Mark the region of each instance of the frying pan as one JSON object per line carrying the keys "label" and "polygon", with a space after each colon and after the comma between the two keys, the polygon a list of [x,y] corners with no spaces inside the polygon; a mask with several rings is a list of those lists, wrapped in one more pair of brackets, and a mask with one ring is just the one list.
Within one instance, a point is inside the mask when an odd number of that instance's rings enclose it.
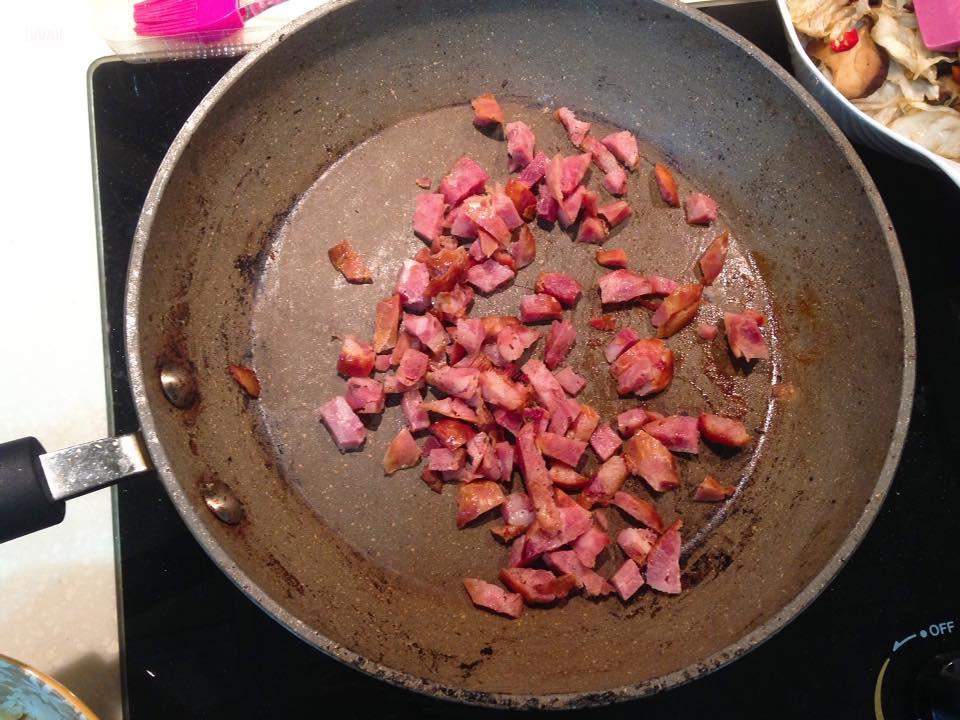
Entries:
{"label": "frying pan", "polygon": [[[913,322],[905,271],[890,222],[872,183],[847,142],[799,86],[756,49],[696,12],[658,0],[607,2],[354,0],[329,4],[283,30],[238,64],[205,98],[169,149],[143,207],[128,275],[126,335],[129,370],[142,433],[43,455],[37,441],[9,442],[3,449],[0,524],[6,538],[59,520],[65,498],[154,466],[192,534],[229,577],[260,606],[305,641],[359,670],[417,691],[469,703],[526,708],[580,707],[639,697],[697,678],[761,644],[813,600],[853,552],[883,501],[903,444],[913,390]],[[735,242],[727,268],[701,312],[711,322],[723,308],[751,305],[769,314],[772,360],[752,368],[732,363],[723,341],[697,342],[690,327],[669,341],[683,360],[671,387],[648,405],[665,412],[712,410],[742,418],[759,438],[751,451],[726,457],[710,450],[682,463],[683,488],[655,499],[665,517],[684,517],[684,593],[672,598],[647,591],[632,602],[573,600],[511,621],[472,608],[460,586],[463,575],[493,578],[505,555],[482,522],[458,532],[453,523],[454,494],[430,494],[413,470],[384,478],[380,465],[383,448],[400,426],[399,408],[389,407],[363,453],[340,455],[318,421],[317,407],[343,387],[333,369],[343,334],[370,335],[374,301],[389,293],[399,261],[420,247],[409,231],[416,176],[438,177],[464,151],[504,178],[504,144],[471,128],[468,99],[487,90],[499,93],[510,116],[529,120],[544,151],[572,151],[544,109],[568,104],[604,127],[626,127],[640,136],[644,163],[629,181],[635,216],[607,244],[626,248],[635,268],[684,279],[714,231],[692,229],[659,202],[650,184],[651,161],[663,158],[679,171],[682,192],[701,188],[717,198]],[[588,289],[573,315],[581,334],[571,363],[591,381],[582,397],[606,417],[637,402],[616,398],[600,352],[606,339],[584,323],[599,311],[592,251],[558,230],[537,229],[538,259],[503,292],[477,302],[473,315],[513,312],[539,270],[566,270]],[[326,248],[348,236],[377,275],[372,286],[347,286],[326,260]],[[688,493],[707,471],[738,485],[737,494],[721,506],[692,504]],[[254,365],[265,387],[259,401],[246,400],[224,370],[236,361]],[[624,310],[623,321],[649,334],[649,313]]]}

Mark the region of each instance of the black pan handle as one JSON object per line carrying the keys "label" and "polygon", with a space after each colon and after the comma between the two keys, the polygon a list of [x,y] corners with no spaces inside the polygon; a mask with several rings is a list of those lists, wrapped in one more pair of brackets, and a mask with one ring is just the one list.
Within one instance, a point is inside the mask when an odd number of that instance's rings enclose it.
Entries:
{"label": "black pan handle", "polygon": [[139,434],[130,434],[79,445],[48,454],[33,436],[0,444],[0,543],[58,524],[65,517],[65,500],[112,484],[123,478],[150,470],[152,466]]}

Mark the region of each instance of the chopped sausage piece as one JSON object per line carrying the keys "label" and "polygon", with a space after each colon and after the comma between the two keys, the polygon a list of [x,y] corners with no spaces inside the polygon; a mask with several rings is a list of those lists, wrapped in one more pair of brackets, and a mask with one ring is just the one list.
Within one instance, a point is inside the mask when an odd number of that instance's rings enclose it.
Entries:
{"label": "chopped sausage piece", "polygon": [[422,403],[422,408],[427,411],[435,413],[447,417],[472,423],[476,423],[478,419],[476,412],[460,399],[448,397],[441,400],[436,400]]}
{"label": "chopped sausage piece", "polygon": [[607,175],[618,171],[623,172],[616,158],[604,144],[593,137],[588,135],[584,139],[582,143],[582,149],[590,154],[593,161],[601,171]]}
{"label": "chopped sausage piece", "polygon": [[507,442],[499,442],[495,444],[495,452],[498,463],[500,467],[500,474],[497,479],[502,483],[509,485],[511,483],[515,458],[515,452],[513,446]]}
{"label": "chopped sausage piece", "polygon": [[563,124],[573,145],[580,147],[591,128],[591,124],[589,123],[577,120],[575,115],[572,111],[565,107],[560,107],[554,114],[556,119]]}
{"label": "chopped sausage piece", "polygon": [[647,558],[647,570],[646,581],[653,589],[672,594],[678,594],[681,590],[679,560],[681,548],[681,540],[680,529],[683,523],[679,518],[668,528],[654,544]]}
{"label": "chopped sausage piece", "polygon": [[600,219],[596,217],[589,217],[581,222],[576,239],[579,242],[590,244],[601,245],[605,242],[609,231],[605,223]]}
{"label": "chopped sausage piece", "polygon": [[587,568],[595,568],[597,556],[602,552],[605,547],[611,544],[610,537],[604,531],[597,527],[592,527],[575,540],[572,546],[580,562]]}
{"label": "chopped sausage piece", "polygon": [[596,192],[585,189],[582,197],[581,206],[581,210],[587,218],[597,218],[599,209],[599,196]]}
{"label": "chopped sausage piece", "polygon": [[463,448],[452,450],[442,447],[431,449],[428,455],[428,465],[429,469],[438,472],[459,470],[464,467],[466,457],[466,453]]}
{"label": "chopped sausage piece", "polygon": [[565,392],[574,397],[581,392],[587,383],[586,379],[581,376],[567,366],[554,372],[555,376]]}
{"label": "chopped sausage piece", "polygon": [[527,124],[522,121],[515,121],[506,124],[504,129],[507,143],[507,153],[510,159],[508,170],[514,172],[527,167],[534,158],[535,136]]}
{"label": "chopped sausage piece", "polygon": [[451,234],[459,238],[476,238],[478,234],[478,228],[475,222],[471,218],[467,210],[476,207],[478,203],[484,202],[480,196],[471,196],[464,202],[458,206],[449,210],[445,217],[444,225],[449,227]]}
{"label": "chopped sausage piece", "polygon": [[[496,347],[502,359],[509,363],[519,359],[527,349],[537,342],[540,337],[540,331],[520,325],[507,325],[502,328],[496,338]],[[521,308],[524,303],[521,299]]]}
{"label": "chopped sausage piece", "polygon": [[336,396],[320,407],[321,418],[341,452],[359,449],[363,445],[366,438],[366,431],[359,418],[348,404],[343,396]]}
{"label": "chopped sausage piece", "polygon": [[612,501],[614,496],[622,487],[628,475],[627,467],[623,457],[615,454],[601,465],[590,484],[586,487],[580,497],[581,502],[587,507],[591,507],[596,504],[608,504]]}
{"label": "chopped sausage piece", "polygon": [[737,488],[719,483],[712,475],[706,475],[704,479],[697,487],[693,495],[693,500],[699,502],[720,502],[733,495]]}
{"label": "chopped sausage piece", "polygon": [[590,478],[580,474],[571,467],[562,463],[554,463],[550,468],[548,474],[554,486],[567,490],[572,490],[581,489],[590,483]]}
{"label": "chopped sausage piece", "polygon": [[619,414],[617,417],[618,429],[621,435],[628,437],[632,435],[653,419],[649,413],[643,407],[637,407]]}
{"label": "chopped sausage piece", "polygon": [[699,260],[699,264],[702,275],[702,281],[703,285],[708,286],[714,282],[722,270],[726,257],[729,245],[729,233],[724,231],[709,245]]}
{"label": "chopped sausage piece", "polygon": [[401,299],[399,294],[395,294],[377,303],[373,346],[375,353],[382,353],[393,348],[397,343],[401,306]]}
{"label": "chopped sausage piece", "polygon": [[663,523],[655,507],[650,503],[637,497],[630,493],[621,490],[614,495],[612,503],[636,520],[658,533],[663,531]]}
{"label": "chopped sausage piece", "polygon": [[551,413],[559,409],[564,409],[571,419],[576,419],[581,412],[579,404],[566,396],[562,387],[554,376],[540,360],[530,359],[522,366],[522,371],[529,381],[533,388],[539,403]]}
{"label": "chopped sausage piece", "polygon": [[519,527],[525,529],[531,525],[535,518],[535,509],[528,495],[522,492],[514,492],[506,496],[504,502],[501,506],[501,513],[504,521],[507,525]]}
{"label": "chopped sausage piece", "polygon": [[600,142],[626,167],[631,170],[636,169],[639,162],[639,152],[636,137],[628,131],[624,130],[619,132],[612,133],[602,138]]}
{"label": "chopped sausage piece", "polygon": [[644,578],[638,566],[632,559],[627,559],[611,578],[610,582],[616,590],[618,594],[623,601],[629,600],[644,584]]}
{"label": "chopped sausage piece", "polygon": [[698,453],[699,445],[699,439],[698,418],[690,416],[669,416],[661,419],[653,420],[643,426],[643,430],[658,440],[670,451],[694,454]]}
{"label": "chopped sausage piece", "polygon": [[562,172],[560,182],[560,187],[561,191],[565,197],[573,193],[578,186],[582,183],[586,173],[590,166],[591,162],[591,156],[588,152],[578,155],[564,157],[562,163]]}
{"label": "chopped sausage piece", "polygon": [[621,269],[626,268],[627,264],[627,258],[624,250],[620,248],[614,248],[616,249],[600,250],[597,251],[595,257],[598,264],[604,267],[610,268]]}
{"label": "chopped sausage piece", "polygon": [[457,320],[455,327],[449,331],[454,340],[469,354],[473,354],[479,351],[485,339],[485,331],[481,320],[477,319],[472,319],[462,318]]}
{"label": "chopped sausage piece", "polygon": [[615,227],[624,221],[632,215],[632,209],[626,201],[622,200],[618,200],[600,207],[597,214],[604,219],[610,227]]}
{"label": "chopped sausage piece", "polygon": [[624,395],[633,393],[641,397],[659,392],[665,389],[672,380],[674,363],[672,350],[660,339],[644,339],[637,342],[617,358],[611,367],[611,373],[617,380],[617,390],[619,394]]}
{"label": "chopped sausage piece", "polygon": [[443,418],[429,426],[432,434],[441,444],[450,449],[455,449],[463,446],[478,433],[469,425],[462,421],[450,418]]}
{"label": "chopped sausage piece", "polygon": [[559,202],[559,206],[557,212],[557,218],[563,228],[567,228],[578,220],[586,190],[581,184],[567,197]]}
{"label": "chopped sausage piece", "polygon": [[641,569],[646,563],[647,557],[658,537],[657,533],[652,530],[644,528],[626,528],[617,535],[617,543],[628,557],[634,561]]}
{"label": "chopped sausage piece", "polygon": [[[478,236],[483,242],[484,238],[483,231],[489,234],[485,250],[488,255],[497,247],[510,241],[510,228],[498,211],[491,195],[470,197],[464,204],[464,212],[467,216],[478,228]],[[519,220],[516,210],[506,196],[500,193],[503,199],[501,203],[503,207],[508,207],[513,213],[512,218]]]}
{"label": "chopped sausage piece", "polygon": [[491,293],[515,277],[516,272],[490,258],[481,264],[472,266],[467,272],[467,281],[481,292],[487,294]]}
{"label": "chopped sausage piece", "polygon": [[550,161],[546,164],[544,179],[544,185],[539,192],[541,197],[548,196],[554,199],[557,203],[561,203],[564,199],[564,193],[562,189],[562,181],[564,169],[564,158],[560,153],[556,153]]}
{"label": "chopped sausage piece", "polygon": [[545,194],[541,194],[538,199],[537,206],[537,218],[543,222],[549,224],[556,222],[559,213],[560,207],[559,201]]}
{"label": "chopped sausage piece", "polygon": [[661,492],[679,487],[680,481],[676,459],[661,442],[641,429],[624,442],[623,454],[630,472],[643,478],[654,491]]}
{"label": "chopped sausage piece", "polygon": [[620,303],[629,301],[644,295],[653,294],[653,289],[650,279],[625,269],[618,269],[600,276],[598,280],[602,304]]}
{"label": "chopped sausage piece", "polygon": [[552,322],[546,341],[544,351],[544,362],[547,367],[552,370],[562,363],[567,356],[576,341],[576,329],[572,322],[567,319]]}
{"label": "chopped sausage piece", "polygon": [[613,363],[620,355],[631,347],[642,338],[631,328],[625,327],[619,331],[605,348],[604,353],[606,359],[608,363]]}
{"label": "chopped sausage piece", "polygon": [[502,125],[504,122],[504,114],[494,94],[486,93],[472,99],[471,104],[474,110],[474,125],[481,129],[486,129],[496,125]]}
{"label": "chopped sausage piece", "polygon": [[397,279],[395,292],[399,295],[402,307],[413,312],[421,312],[427,309],[431,303],[427,292],[430,281],[430,276],[427,266],[414,260],[406,259],[403,263]]}
{"label": "chopped sausage piece", "polygon": [[496,424],[505,429],[515,436],[520,430],[523,424],[523,416],[521,412],[517,411],[509,411],[499,407],[494,409],[493,414]]}
{"label": "chopped sausage piece", "polygon": [[698,224],[707,225],[711,223],[716,219],[717,215],[718,206],[716,202],[706,194],[698,193],[692,193],[687,197],[686,208],[686,217],[688,224]]}
{"label": "chopped sausage piece", "polygon": [[253,369],[243,366],[230,364],[227,368],[229,373],[234,380],[241,388],[248,397],[254,398],[258,398],[261,392],[261,388],[259,380]]}
{"label": "chopped sausage piece", "polygon": [[536,255],[536,241],[531,231],[526,225],[520,228],[517,240],[511,243],[509,249],[511,256],[513,257],[516,269],[521,269],[530,264]]}
{"label": "chopped sausage piece", "polygon": [[372,373],[375,363],[375,354],[372,346],[352,336],[346,336],[343,341],[337,364],[337,372],[345,377],[367,377]]}
{"label": "chopped sausage piece", "polygon": [[462,528],[485,513],[501,505],[506,500],[499,482],[484,480],[466,483],[459,486],[458,498],[457,527]]}
{"label": "chopped sausage piece", "polygon": [[527,530],[522,559],[523,564],[528,564],[545,552],[557,549],[571,542],[590,529],[591,525],[590,513],[560,491],[558,491],[558,500],[566,499],[564,506],[559,506],[559,501],[557,511],[560,521],[558,530],[547,530],[538,518]]}
{"label": "chopped sausage piece", "polygon": [[478,395],[480,370],[471,367],[455,368],[443,365],[437,365],[426,373],[426,379],[429,384],[444,393],[453,397],[471,401]]}
{"label": "chopped sausage piece", "polygon": [[523,606],[523,599],[520,594],[508,592],[497,586],[485,581],[474,578],[464,578],[463,584],[474,605],[496,612],[511,618],[518,618],[522,614]]}
{"label": "chopped sausage piece", "polygon": [[765,340],[759,328],[759,324],[755,316],[746,312],[740,314],[724,313],[724,324],[729,345],[734,356],[748,361],[756,359],[769,359],[769,351]]}
{"label": "chopped sausage piece", "polygon": [[664,202],[673,207],[680,207],[680,202],[678,188],[676,181],[671,171],[664,165],[657,163],[654,168],[654,175],[660,196]]}
{"label": "chopped sausage piece", "polygon": [[529,397],[529,390],[525,385],[513,383],[497,371],[490,370],[480,373],[479,383],[482,397],[487,402],[509,411],[516,411],[521,409],[527,404]]}
{"label": "chopped sausage piece", "polygon": [[621,446],[622,442],[620,438],[612,429],[609,424],[603,423],[597,427],[590,439],[590,444],[602,462],[608,460],[617,450]]}
{"label": "chopped sausage piece", "polygon": [[[567,434],[576,439],[588,442],[599,421],[599,415],[595,409],[588,405],[583,404],[578,407],[580,411],[573,420],[573,424]],[[568,411],[568,415],[572,416],[572,412]]]}
{"label": "chopped sausage piece", "polygon": [[516,179],[512,178],[507,182],[504,192],[512,203],[516,211],[523,220],[530,221],[534,219],[536,215],[536,208],[537,198],[527,185]]}
{"label": "chopped sausage piece", "polygon": [[536,509],[538,525],[546,532],[553,532],[561,526],[561,518],[554,497],[552,484],[540,450],[537,444],[533,425],[527,423],[521,430],[517,438],[517,446],[519,465],[524,478],[526,489]]}
{"label": "chopped sausage piece", "polygon": [[589,597],[600,597],[611,593],[615,590],[604,578],[582,563],[575,552],[571,550],[549,552],[543,556],[548,566],[558,572],[572,576],[576,579],[577,586],[583,589],[585,595]]}
{"label": "chopped sausage piece", "polygon": [[563,309],[559,302],[551,295],[543,293],[522,296],[520,302],[520,317],[522,322],[527,323],[556,320],[562,317]]}
{"label": "chopped sausage piece", "polygon": [[403,326],[405,330],[436,355],[442,352],[449,342],[449,337],[439,320],[433,314],[416,315],[403,313]]}
{"label": "chopped sausage piece", "polygon": [[704,340],[711,341],[715,339],[718,334],[718,328],[714,325],[703,323],[697,324],[696,333],[698,337]]}
{"label": "chopped sausage piece", "polygon": [[436,194],[421,194],[416,197],[413,225],[415,234],[428,243],[435,242],[443,230],[444,196],[436,192]]}
{"label": "chopped sausage piece", "polygon": [[537,438],[537,444],[542,453],[569,466],[574,467],[578,464],[588,443],[549,432],[542,432]]}
{"label": "chopped sausage piece", "polygon": [[616,329],[616,319],[612,316],[606,315],[595,318],[592,318],[589,322],[592,328],[602,331],[611,331]]}
{"label": "chopped sausage piece", "polygon": [[521,182],[529,188],[535,186],[544,177],[548,163],[550,162],[550,158],[541,152],[537,152],[530,163],[526,166],[517,178]]}
{"label": "chopped sausage piece", "polygon": [[546,570],[532,569],[520,567],[502,568],[499,574],[500,580],[511,589],[519,593],[527,604],[549,604],[557,600],[566,597],[576,584],[576,580],[571,576],[558,577]]}
{"label": "chopped sausage piece", "polygon": [[681,285],[672,293],[666,297],[657,309],[652,317],[652,323],[657,329],[657,337],[664,338],[672,336],[692,321],[700,307],[703,289],[702,285],[694,283]]}
{"label": "chopped sausage piece", "polygon": [[347,240],[343,240],[328,250],[328,256],[331,262],[341,273],[348,282],[360,284],[372,282],[372,274],[361,257]]}
{"label": "chopped sausage piece", "polygon": [[429,363],[429,357],[425,354],[415,349],[410,348],[403,354],[396,372],[396,378],[398,383],[408,388],[415,386],[424,376],[427,370]]}
{"label": "chopped sausage piece", "polygon": [[534,287],[538,293],[545,293],[554,297],[565,307],[569,308],[575,305],[582,291],[582,286],[578,281],[568,274],[563,272],[541,272],[538,276]]}
{"label": "chopped sausage piece", "polygon": [[699,420],[699,430],[705,440],[720,445],[733,448],[743,448],[750,444],[753,439],[746,429],[743,423],[729,418],[710,413],[701,413]]}
{"label": "chopped sausage piece", "polygon": [[383,457],[383,475],[392,475],[399,470],[412,467],[420,462],[420,448],[407,428],[403,428],[387,447],[387,451]]}
{"label": "chopped sausage piece", "polygon": [[376,372],[382,373],[387,371],[391,365],[391,354],[378,354],[375,358],[375,363],[374,368]]}
{"label": "chopped sausage piece", "polygon": [[511,198],[503,190],[496,186],[491,196],[494,210],[509,230],[514,230],[524,224],[518,209]]}
{"label": "chopped sausage piece", "polygon": [[444,197],[446,204],[452,207],[457,205],[466,198],[483,191],[488,175],[477,163],[467,156],[463,156],[454,164],[449,173],[441,179],[438,190]]}
{"label": "chopped sausage piece", "polygon": [[404,392],[401,401],[402,410],[407,424],[413,433],[430,427],[428,412],[422,408],[423,401],[419,389],[413,388]]}
{"label": "chopped sausage piece", "polygon": [[627,176],[623,169],[617,168],[605,175],[602,183],[604,188],[611,194],[615,196],[621,196],[627,192]]}
{"label": "chopped sausage piece", "polygon": [[352,377],[347,380],[345,398],[348,404],[357,414],[378,414],[383,412],[386,398],[383,383],[369,378],[358,378]]}
{"label": "chopped sausage piece", "polygon": [[469,286],[457,285],[448,292],[440,292],[435,295],[433,311],[437,313],[441,320],[447,322],[454,322],[458,319],[466,316],[474,298],[474,291]]}

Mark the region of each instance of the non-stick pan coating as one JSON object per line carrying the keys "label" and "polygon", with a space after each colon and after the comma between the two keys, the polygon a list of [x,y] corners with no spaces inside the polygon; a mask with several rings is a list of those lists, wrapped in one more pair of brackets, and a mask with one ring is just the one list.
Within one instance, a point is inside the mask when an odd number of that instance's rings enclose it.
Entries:
{"label": "non-stick pan coating", "polygon": [[[160,170],[139,229],[130,278],[128,339],[135,394],[151,453],[172,496],[198,539],[241,587],[304,639],[373,674],[420,690],[472,702],[547,706],[582,705],[645,694],[711,670],[760,642],[813,598],[856,545],[882,499],[899,453],[912,386],[912,323],[903,270],[885,212],[850,148],[782,77],[686,10],[654,3],[344,3],[316,13],[285,40],[278,37],[228,75],[189,122]],[[396,427],[396,409],[388,413],[368,455],[339,456],[316,417],[315,402],[335,391],[336,335],[370,332],[371,303],[385,292],[398,260],[417,249],[407,225],[417,175],[439,173],[453,147],[437,150],[432,139],[444,127],[491,163],[504,149],[470,130],[462,103],[491,89],[511,99],[511,108],[569,105],[639,134],[648,160],[661,152],[688,183],[715,196],[736,239],[744,277],[729,286],[730,298],[773,312],[779,368],[762,364],[750,375],[685,334],[672,341],[685,357],[679,383],[651,405],[669,412],[709,405],[764,428],[771,380],[789,382],[798,389],[792,401],[774,403],[761,452],[722,463],[714,455],[684,466],[684,489],[661,506],[669,517],[676,506],[694,529],[706,525],[711,511],[683,500],[706,467],[733,481],[742,469],[752,470],[728,516],[687,558],[685,580],[691,589],[675,599],[648,595],[626,606],[613,599],[597,604],[579,600],[511,622],[472,609],[458,583],[467,568],[489,577],[504,555],[482,525],[459,533],[452,527],[452,498],[430,494],[413,472],[385,479],[377,469],[380,451]],[[615,239],[644,270],[683,277],[710,234],[664,220],[645,180],[647,161],[629,191],[641,215]],[[373,288],[346,287],[323,258],[347,230],[379,275]],[[355,208],[328,206],[303,195],[324,172],[389,188],[379,207],[370,188],[357,187]],[[161,395],[156,369],[171,360],[193,368],[201,397],[192,410],[176,410]],[[587,250],[556,234],[541,243],[543,269],[568,269],[588,282],[598,274]],[[214,477],[227,484],[242,502],[247,516],[237,527],[220,524],[201,502],[200,486]],[[256,364],[266,389],[260,403],[245,401],[224,371],[228,362]],[[381,175],[370,150],[417,122],[424,126],[423,153],[383,152]],[[540,264],[520,273],[513,288],[487,307],[508,307],[532,281]],[[615,409],[601,362],[589,372],[604,412]],[[570,152],[545,117],[537,132],[544,146]],[[577,356],[588,366],[599,342],[584,328]],[[671,223],[685,240],[671,256],[659,229]],[[588,288],[578,321],[596,310],[595,290]],[[394,195],[396,177],[409,178],[409,187]],[[643,312],[635,312],[634,327],[648,329]],[[337,168],[331,163],[368,139]]]}

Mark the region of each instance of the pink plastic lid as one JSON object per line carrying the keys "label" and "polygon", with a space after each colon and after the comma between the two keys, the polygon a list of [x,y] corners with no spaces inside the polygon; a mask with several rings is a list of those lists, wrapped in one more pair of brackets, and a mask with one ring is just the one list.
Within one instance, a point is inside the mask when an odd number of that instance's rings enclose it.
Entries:
{"label": "pink plastic lid", "polygon": [[914,8],[923,42],[930,50],[952,52],[956,51],[960,44],[960,0],[914,0]]}

